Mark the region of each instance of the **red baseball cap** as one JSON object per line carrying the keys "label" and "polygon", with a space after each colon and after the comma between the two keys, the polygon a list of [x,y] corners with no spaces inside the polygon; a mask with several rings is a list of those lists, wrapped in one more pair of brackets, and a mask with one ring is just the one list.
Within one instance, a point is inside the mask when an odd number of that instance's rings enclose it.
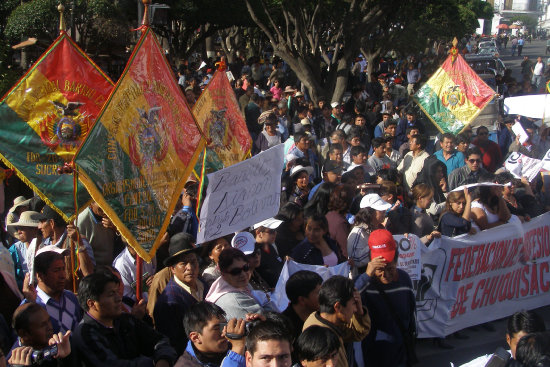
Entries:
{"label": "red baseball cap", "polygon": [[392,235],[388,230],[383,229],[379,229],[372,232],[369,237],[368,243],[371,253],[371,259],[381,256],[387,261],[385,262],[391,263],[394,259],[396,251],[396,243]]}

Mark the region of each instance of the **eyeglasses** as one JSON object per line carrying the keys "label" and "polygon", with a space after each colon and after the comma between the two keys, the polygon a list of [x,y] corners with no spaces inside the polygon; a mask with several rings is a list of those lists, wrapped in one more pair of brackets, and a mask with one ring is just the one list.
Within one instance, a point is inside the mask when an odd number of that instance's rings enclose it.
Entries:
{"label": "eyeglasses", "polygon": [[481,163],[481,159],[469,159],[468,162],[472,164],[477,163]]}
{"label": "eyeglasses", "polygon": [[245,264],[242,268],[235,268],[228,271],[226,272],[229,274],[233,276],[237,276],[241,274],[244,270],[244,272],[249,272],[250,270],[249,264]]}

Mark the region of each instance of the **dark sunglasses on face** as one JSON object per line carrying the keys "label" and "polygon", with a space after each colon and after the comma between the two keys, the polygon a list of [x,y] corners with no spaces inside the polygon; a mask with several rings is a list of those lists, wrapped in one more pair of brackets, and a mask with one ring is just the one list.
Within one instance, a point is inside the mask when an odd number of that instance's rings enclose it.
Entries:
{"label": "dark sunglasses on face", "polygon": [[226,272],[229,274],[233,276],[237,276],[241,274],[244,270],[244,272],[248,272],[250,269],[249,264],[245,264],[242,268],[235,268],[228,271]]}
{"label": "dark sunglasses on face", "polygon": [[472,164],[477,163],[481,163],[481,159],[469,159],[468,161]]}

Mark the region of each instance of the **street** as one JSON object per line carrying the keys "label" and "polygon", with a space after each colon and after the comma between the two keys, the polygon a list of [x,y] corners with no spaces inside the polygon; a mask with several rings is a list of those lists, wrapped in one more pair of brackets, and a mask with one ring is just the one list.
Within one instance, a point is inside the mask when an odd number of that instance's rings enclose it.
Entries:
{"label": "street", "polygon": [[550,56],[550,54],[545,55],[546,41],[544,40],[533,40],[532,43],[526,42],[523,49],[522,56],[511,56],[511,44],[509,41],[506,49],[501,49],[501,54],[500,58],[505,64],[507,68],[513,70],[512,75],[518,82],[521,82],[522,77],[521,72],[521,67],[520,65],[523,59],[523,56],[528,56],[534,63],[537,57],[541,56],[546,65],[546,61]]}

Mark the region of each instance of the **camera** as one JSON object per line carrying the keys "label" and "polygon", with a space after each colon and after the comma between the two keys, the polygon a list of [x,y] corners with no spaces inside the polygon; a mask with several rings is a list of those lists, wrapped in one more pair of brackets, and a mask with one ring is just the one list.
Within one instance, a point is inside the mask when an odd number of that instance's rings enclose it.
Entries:
{"label": "camera", "polygon": [[[245,328],[244,335],[230,333],[226,333],[226,337],[229,339],[233,339],[237,340],[247,336],[249,334],[250,330],[254,324],[253,322],[245,322]],[[220,330],[221,332],[226,325],[227,327],[227,322],[223,322],[219,324],[220,326]]]}
{"label": "camera", "polygon": [[57,343],[53,345],[48,347],[41,350],[33,350],[31,356],[31,360],[32,364],[36,364],[41,365],[44,361],[53,359],[58,353],[58,348]]}

